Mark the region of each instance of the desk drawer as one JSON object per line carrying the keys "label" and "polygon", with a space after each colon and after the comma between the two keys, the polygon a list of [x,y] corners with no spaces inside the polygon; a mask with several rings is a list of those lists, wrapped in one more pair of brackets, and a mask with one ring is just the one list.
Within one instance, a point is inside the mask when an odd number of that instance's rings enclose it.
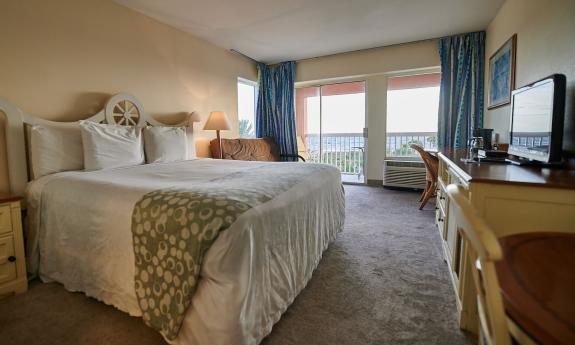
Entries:
{"label": "desk drawer", "polygon": [[11,211],[11,209],[9,205],[2,205],[4,206],[0,206],[0,235],[3,234],[7,233],[12,232]]}
{"label": "desk drawer", "polygon": [[437,204],[439,208],[445,211],[447,210],[448,205],[447,200],[448,202],[448,196],[444,188],[440,185],[437,190]]}
{"label": "desk drawer", "polygon": [[0,237],[0,283],[10,281],[16,278],[16,262],[11,260],[14,256],[14,242],[12,236],[8,236],[4,237]]}
{"label": "desk drawer", "polygon": [[445,232],[446,226],[446,217],[441,207],[436,208],[436,224],[440,233],[442,240],[446,241],[446,230]]}

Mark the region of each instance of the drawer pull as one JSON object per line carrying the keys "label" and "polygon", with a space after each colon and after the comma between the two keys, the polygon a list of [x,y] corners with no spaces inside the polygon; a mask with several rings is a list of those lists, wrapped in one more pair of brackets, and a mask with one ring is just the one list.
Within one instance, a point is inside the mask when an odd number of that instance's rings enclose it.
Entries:
{"label": "drawer pull", "polygon": [[14,256],[9,256],[8,259],[9,262],[14,262],[16,261],[16,257]]}

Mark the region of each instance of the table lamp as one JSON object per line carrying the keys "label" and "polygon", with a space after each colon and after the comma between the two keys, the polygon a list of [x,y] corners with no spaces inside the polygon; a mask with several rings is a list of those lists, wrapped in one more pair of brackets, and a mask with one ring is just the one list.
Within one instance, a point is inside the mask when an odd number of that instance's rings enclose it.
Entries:
{"label": "table lamp", "polygon": [[219,151],[220,153],[220,159],[224,158],[223,157],[223,150],[221,142],[220,134],[220,130],[230,130],[231,128],[230,124],[225,112],[221,111],[212,111],[204,127],[204,130],[216,130]]}

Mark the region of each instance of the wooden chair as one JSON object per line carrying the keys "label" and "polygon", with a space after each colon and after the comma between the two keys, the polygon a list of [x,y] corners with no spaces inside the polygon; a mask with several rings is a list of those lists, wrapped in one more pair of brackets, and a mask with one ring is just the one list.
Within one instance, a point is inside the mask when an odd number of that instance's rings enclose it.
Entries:
{"label": "wooden chair", "polygon": [[470,268],[476,291],[480,327],[479,344],[496,345],[509,345],[513,344],[536,345],[530,337],[525,334],[515,322],[506,315],[496,270],[495,262],[503,258],[502,249],[494,233],[471,205],[462,187],[452,184],[446,188],[451,203],[456,214],[457,225],[467,250]]}
{"label": "wooden chair", "polygon": [[423,161],[426,168],[426,185],[424,190],[419,200],[420,204],[420,210],[424,208],[429,199],[434,196],[437,187],[438,169],[439,162],[437,157],[426,151],[421,145],[415,144],[411,144],[410,147],[415,150],[419,153]]}

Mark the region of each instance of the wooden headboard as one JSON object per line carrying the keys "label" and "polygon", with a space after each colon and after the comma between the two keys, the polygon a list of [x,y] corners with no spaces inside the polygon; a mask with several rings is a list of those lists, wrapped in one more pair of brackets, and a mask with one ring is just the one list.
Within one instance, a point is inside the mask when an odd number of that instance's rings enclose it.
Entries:
{"label": "wooden headboard", "polygon": [[[6,117],[5,132],[10,193],[16,195],[24,195],[29,178],[27,143],[26,132],[27,126],[42,125],[61,127],[75,126],[78,122],[61,122],[45,120],[25,113],[12,103],[0,97],[0,112],[4,113]],[[113,96],[107,101],[104,108],[96,114],[86,119],[93,122],[134,126],[142,128],[146,126],[175,126],[186,127],[190,134],[193,130],[193,123],[199,121],[198,113],[190,112],[183,121],[177,124],[164,124],[156,120],[146,113],[139,100],[130,94],[121,93]]]}

